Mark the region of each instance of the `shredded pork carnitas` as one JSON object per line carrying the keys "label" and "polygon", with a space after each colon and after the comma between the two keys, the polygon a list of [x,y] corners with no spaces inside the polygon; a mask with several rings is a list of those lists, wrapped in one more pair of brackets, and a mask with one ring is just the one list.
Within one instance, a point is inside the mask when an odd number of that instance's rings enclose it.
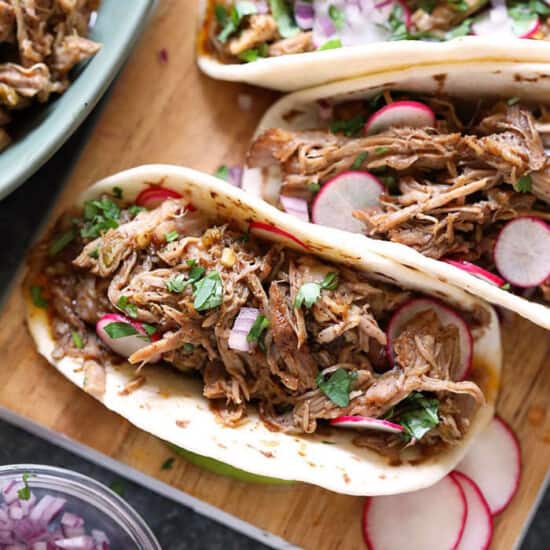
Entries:
{"label": "shredded pork carnitas", "polygon": [[[277,244],[262,241],[196,212],[187,212],[182,201],[169,199],[153,210],[133,214],[131,209],[118,210],[113,199],[105,198],[99,204],[119,225],[94,238],[82,238],[97,217],[75,223],[74,212],[60,220],[51,238],[36,251],[30,278],[47,277],[41,284],[52,310],[54,332],[57,343],[56,356],[73,355],[101,365],[118,360],[94,334],[94,325],[104,314],[119,311],[153,327],[160,337],[135,352],[128,359],[146,375],[148,363],[157,361],[160,353],[166,366],[202,376],[204,396],[213,401],[226,423],[232,425],[244,419],[249,403],[255,403],[270,427],[298,433],[316,431],[319,423],[342,415],[385,416],[409,396],[437,396],[439,420],[423,441],[451,443],[459,441],[468,427],[470,415],[464,409],[474,410],[485,398],[474,381],[456,381],[461,352],[457,326],[443,325],[431,309],[417,315],[405,327],[394,343],[395,365],[388,363],[386,327],[392,313],[412,295],[407,291],[371,280],[365,274],[347,267],[330,264],[306,253],[297,253]],[[237,351],[229,346],[229,336],[241,308],[256,308],[265,319],[266,329],[251,342],[249,351]],[[218,286],[220,300],[205,308],[196,306],[200,283],[210,277]],[[322,385],[336,374],[347,386],[344,405]],[[401,436],[376,436],[367,445],[384,450],[407,443]],[[55,249],[59,238],[69,231],[73,239],[61,250]],[[296,301],[313,291],[313,297],[300,304]],[[74,332],[82,339],[81,346],[75,346]]]}
{"label": "shredded pork carnitas", "polygon": [[[311,183],[323,184],[331,177],[353,167],[362,156],[360,167],[379,175],[387,187],[378,207],[357,211],[353,214],[363,222],[367,235],[406,244],[433,258],[451,258],[475,262],[487,269],[494,270],[492,254],[497,233],[505,222],[522,215],[550,219],[550,163],[543,144],[550,136],[550,125],[545,121],[548,115],[545,109],[521,104],[516,97],[487,107],[469,104],[467,123],[462,121],[456,111],[467,107],[455,100],[431,97],[419,99],[431,106],[437,117],[436,128],[393,127],[371,136],[351,137],[325,130],[295,131],[269,128],[255,140],[249,152],[248,163],[250,167],[280,166],[283,174],[282,194],[312,199]],[[368,116],[369,106],[367,102],[335,105],[335,117]],[[541,285],[541,299],[550,299],[547,285]]]}
{"label": "shredded pork carnitas", "polygon": [[89,23],[91,14],[98,9],[100,0],[0,0],[0,149],[5,148],[11,140],[6,129],[17,111],[27,108],[36,102],[43,103],[47,101],[52,93],[63,93],[69,85],[69,73],[76,64],[94,54],[101,46],[87,38]]}

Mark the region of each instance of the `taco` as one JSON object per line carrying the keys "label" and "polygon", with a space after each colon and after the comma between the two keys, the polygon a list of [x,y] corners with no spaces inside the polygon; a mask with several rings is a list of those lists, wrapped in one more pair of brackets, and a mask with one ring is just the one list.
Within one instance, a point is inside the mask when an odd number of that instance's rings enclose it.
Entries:
{"label": "taco", "polygon": [[309,221],[367,235],[364,247],[453,283],[491,302],[513,310],[545,328],[550,328],[550,158],[550,115],[548,104],[550,65],[519,66],[512,64],[466,64],[458,66],[423,67],[355,80],[294,94],[278,102],[265,115],[247,157],[250,169],[244,173],[244,188]]}
{"label": "taco", "polygon": [[548,59],[550,28],[548,22],[550,7],[543,2],[468,0],[460,2],[443,0],[420,1],[412,0],[203,0],[199,9],[199,26],[197,44],[198,63],[202,70],[214,78],[241,81],[286,91],[301,89],[328,82],[418,64],[442,62],[452,63],[475,60],[544,61]]}
{"label": "taco", "polygon": [[300,222],[257,199],[210,176],[179,167],[157,165],[136,168],[98,182],[82,195],[76,207],[61,217],[32,254],[25,285],[28,307],[28,325],[40,353],[70,380],[135,425],[172,444],[254,474],[303,481],[349,494],[386,494],[414,490],[434,483],[454,467],[492,416],[499,383],[501,359],[500,334],[494,310],[473,296],[349,243],[340,246],[339,234]]}

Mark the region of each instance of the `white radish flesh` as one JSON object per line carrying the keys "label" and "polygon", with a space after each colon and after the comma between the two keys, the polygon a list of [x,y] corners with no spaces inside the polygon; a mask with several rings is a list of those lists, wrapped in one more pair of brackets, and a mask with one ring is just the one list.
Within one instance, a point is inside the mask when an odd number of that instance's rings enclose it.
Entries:
{"label": "white radish flesh", "polygon": [[385,420],[374,418],[358,416],[341,416],[330,420],[330,424],[336,427],[356,429],[362,430],[363,429],[379,431],[390,433],[401,433],[405,430],[401,425]]}
{"label": "white radish flesh", "polygon": [[459,336],[461,356],[460,364],[456,373],[454,373],[453,379],[458,380],[463,380],[467,375],[471,367],[473,352],[473,338],[470,330],[465,320],[455,311],[446,305],[434,299],[426,298],[420,298],[411,300],[400,307],[393,315],[388,325],[387,334],[387,352],[388,358],[393,364],[394,360],[393,344],[395,340],[401,333],[405,329],[408,322],[421,313],[427,310],[434,310],[439,320],[444,326],[453,325],[457,327],[459,331]]}
{"label": "white radish flesh", "polygon": [[312,219],[313,223],[336,228],[351,232],[360,233],[365,229],[363,223],[353,217],[353,211],[379,206],[379,198],[384,190],[384,186],[377,177],[366,171],[347,171],[335,176],[326,182],[316,196],[312,205]]}
{"label": "white radish flesh", "polygon": [[[106,314],[96,323],[96,332],[102,341],[112,350],[119,355],[127,358],[137,351],[151,344],[151,342],[146,332],[141,323],[134,321],[120,314]],[[114,323],[123,324],[128,327],[127,331],[133,333],[129,335],[116,338],[112,338],[108,333],[105,328]]]}
{"label": "white radish flesh", "polygon": [[480,490],[472,480],[460,472],[453,472],[451,475],[455,481],[459,483],[463,491],[467,505],[467,515],[464,530],[459,544],[456,550],[487,550],[491,542],[493,531],[493,521],[488,504]]}
{"label": "white radish flesh", "polygon": [[250,232],[261,238],[264,238],[271,241],[285,242],[289,244],[297,245],[305,249],[309,248],[305,243],[293,235],[286,231],[264,222],[251,222],[249,226]]}
{"label": "white radish flesh", "polygon": [[550,277],[550,226],[540,219],[533,217],[519,217],[507,223],[502,229],[497,238],[494,251],[494,259],[496,267],[500,274],[513,285],[520,287],[531,287],[540,285]]}
{"label": "white radish flesh", "polygon": [[451,476],[447,476],[431,487],[414,492],[396,495],[371,497],[367,499],[364,510],[363,523],[364,538],[369,550],[455,550],[461,538],[466,519],[466,502],[461,487]]}
{"label": "white radish flesh", "polygon": [[424,104],[416,101],[402,100],[404,101],[396,101],[383,107],[374,113],[367,121],[365,125],[365,133],[368,135],[379,133],[392,127],[410,127],[415,128],[434,127],[436,118],[431,108]]}
{"label": "white radish flesh", "polygon": [[467,454],[457,467],[456,470],[463,473],[474,481],[478,486],[486,499],[492,514],[494,515],[502,511],[512,499],[518,487],[521,474],[521,455],[518,441],[514,434],[507,424],[496,416],[486,429],[476,439]]}
{"label": "white radish flesh", "polygon": [[498,37],[523,38],[531,38],[536,34],[540,27],[540,20],[536,14],[529,18],[515,20],[509,15],[505,6],[498,6],[484,12],[477,16],[472,24],[471,30],[474,35]]}

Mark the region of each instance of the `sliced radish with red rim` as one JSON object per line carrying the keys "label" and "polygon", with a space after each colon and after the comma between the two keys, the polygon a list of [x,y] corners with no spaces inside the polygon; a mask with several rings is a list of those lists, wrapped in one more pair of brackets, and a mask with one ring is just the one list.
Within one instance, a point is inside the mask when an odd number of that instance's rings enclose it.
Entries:
{"label": "sliced radish with red rim", "polygon": [[453,550],[457,548],[465,526],[467,509],[465,497],[460,484],[450,476],[446,477],[428,488],[413,492],[388,496],[369,497],[366,501],[363,516],[363,530],[364,538],[369,550]]}
{"label": "sliced radish with red rim", "polygon": [[[96,332],[100,339],[113,351],[119,355],[127,358],[137,351],[151,344],[151,342],[159,339],[158,333],[152,332],[152,328],[139,322],[130,319],[120,314],[106,314],[96,323]],[[160,360],[160,356],[156,360]]]}
{"label": "sliced radish with red rim", "polygon": [[467,377],[471,367],[473,355],[473,338],[467,323],[460,314],[441,302],[437,300],[429,298],[420,298],[410,300],[401,306],[393,315],[388,325],[387,332],[387,353],[389,361],[393,364],[395,359],[393,349],[393,345],[396,339],[406,327],[409,322],[419,314],[428,310],[434,310],[440,322],[445,326],[450,324],[456,326],[459,332],[460,350],[461,354],[459,366],[453,378],[456,380],[462,380]]}
{"label": "sliced radish with red rim", "polygon": [[467,515],[464,530],[460,541],[457,550],[488,550],[491,542],[493,531],[493,519],[487,502],[477,485],[467,476],[459,472],[452,472],[451,475],[455,481],[459,483],[466,499],[467,507]]}
{"label": "sliced radish with red rim", "polygon": [[415,101],[404,100],[402,101],[396,101],[383,107],[370,116],[365,125],[365,133],[368,135],[379,133],[392,127],[410,127],[415,128],[434,127],[436,119],[435,114],[431,108],[421,102]]}
{"label": "sliced radish with red rim", "polygon": [[284,241],[290,244],[296,244],[305,249],[309,248],[305,243],[290,233],[271,224],[263,222],[251,222],[249,226],[250,232],[262,238],[265,238],[271,241]]}
{"label": "sliced radish with red rim", "polygon": [[527,288],[540,285],[550,277],[550,226],[541,219],[534,217],[519,217],[507,223],[500,232],[497,238],[494,250],[494,259],[497,270],[505,279],[515,286]]}
{"label": "sliced radish with red rim", "polygon": [[395,434],[404,432],[403,426],[386,420],[368,417],[358,416],[341,416],[330,420],[330,424],[336,427],[356,429],[363,429],[380,431],[390,433],[395,433]]}
{"label": "sliced radish with red rim", "polygon": [[351,232],[360,233],[364,230],[364,224],[352,216],[354,211],[379,206],[379,197],[384,191],[384,186],[378,178],[369,172],[350,170],[337,175],[327,181],[316,195],[312,205],[312,219],[313,223],[336,228]]}
{"label": "sliced radish with red rim", "polygon": [[478,435],[465,457],[459,464],[456,469],[470,478],[477,484],[484,496],[493,515],[497,514],[503,510],[509,503],[518,489],[521,473],[521,454],[518,440],[509,426],[500,417],[495,417],[484,431]]}
{"label": "sliced radish with red rim", "polygon": [[164,201],[171,198],[176,199],[182,198],[182,195],[174,190],[160,187],[150,187],[140,192],[136,199],[135,203],[139,206],[149,209],[153,209],[159,206]]}
{"label": "sliced radish with red rim", "polygon": [[485,11],[475,18],[471,26],[472,34],[480,36],[490,36],[522,38],[526,39],[531,38],[537,33],[540,27],[540,20],[537,14],[533,13],[530,17],[526,12],[526,17],[516,18],[511,17],[505,5],[502,5]]}
{"label": "sliced radish with red rim", "polygon": [[505,280],[498,276],[474,264],[467,261],[460,260],[460,261],[448,259],[444,259],[443,261],[489,283],[499,287],[503,286],[506,282]]}

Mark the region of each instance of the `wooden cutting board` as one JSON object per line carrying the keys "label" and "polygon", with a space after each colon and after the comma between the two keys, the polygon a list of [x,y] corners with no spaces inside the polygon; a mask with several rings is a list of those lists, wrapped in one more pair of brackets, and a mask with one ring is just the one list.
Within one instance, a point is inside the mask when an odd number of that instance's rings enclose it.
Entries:
{"label": "wooden cutting board", "polygon": [[[98,179],[125,168],[148,162],[180,163],[212,173],[219,164],[240,162],[260,115],[277,96],[272,92],[210,80],[199,73],[194,62],[195,5],[188,0],[162,0],[155,16],[119,80],[56,207],[57,213],[86,186]],[[5,304],[0,321],[0,405],[47,428],[52,429],[126,464],[273,533],[296,545],[313,550],[364,549],[360,527],[364,499],[334,494],[311,486],[264,486],[242,483],[202,471],[179,458],[171,470],[162,470],[161,465],[171,453],[162,442],[135,428],[74,387],[37,355],[24,325],[24,308],[18,280]],[[524,463],[522,480],[519,491],[509,508],[497,519],[494,548],[511,549],[523,527],[550,464],[550,415],[546,412],[550,391],[550,369],[547,364],[550,348],[550,336],[524,320],[516,319],[503,325],[505,367],[498,409],[502,417],[510,423],[520,438]],[[250,112],[239,111],[237,98],[242,92],[251,96],[253,105]]]}

